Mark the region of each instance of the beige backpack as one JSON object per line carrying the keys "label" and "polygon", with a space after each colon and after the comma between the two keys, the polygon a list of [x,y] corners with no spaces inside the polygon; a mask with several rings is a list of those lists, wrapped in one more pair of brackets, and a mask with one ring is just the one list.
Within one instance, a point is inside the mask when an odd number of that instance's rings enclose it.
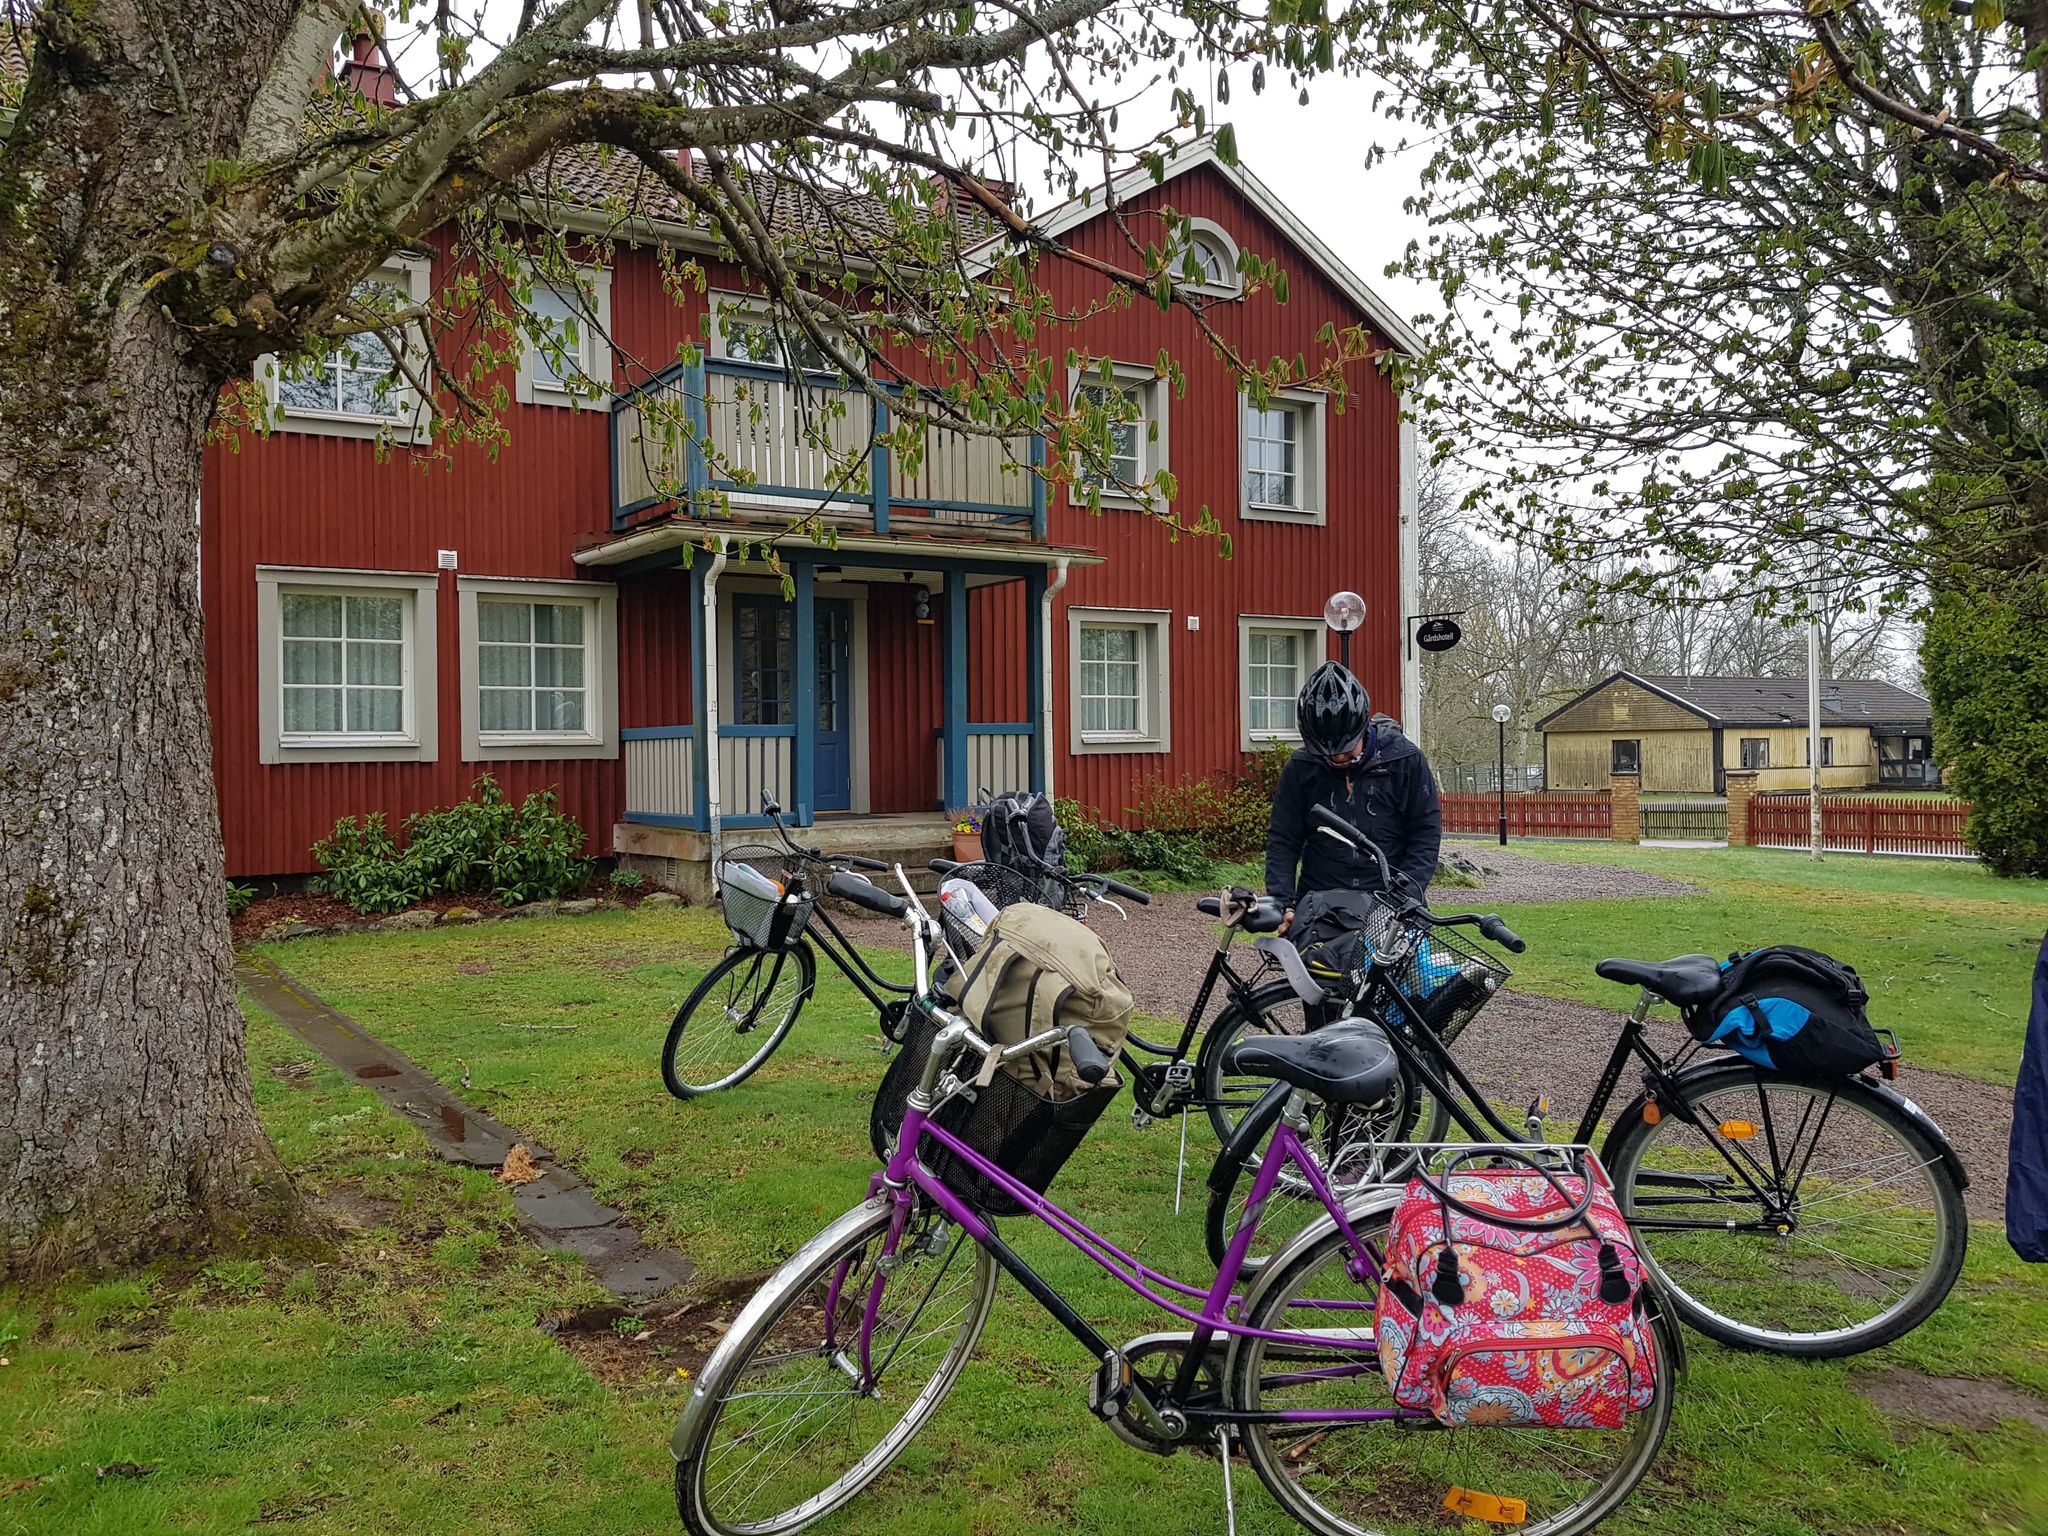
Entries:
{"label": "beige backpack", "polygon": [[[1134,1002],[1100,939],[1078,920],[1041,905],[1019,904],[1002,910],[965,968],[957,991],[962,1015],[988,1041],[1010,1046],[1052,1027],[1085,1026],[1106,1058],[1114,1062],[1128,1031]],[[1063,1045],[1049,1052],[1020,1057],[1002,1068],[1050,1103],[1073,1099],[1093,1089],[1078,1076]],[[1119,1081],[1113,1072],[1095,1087],[1114,1089]]]}

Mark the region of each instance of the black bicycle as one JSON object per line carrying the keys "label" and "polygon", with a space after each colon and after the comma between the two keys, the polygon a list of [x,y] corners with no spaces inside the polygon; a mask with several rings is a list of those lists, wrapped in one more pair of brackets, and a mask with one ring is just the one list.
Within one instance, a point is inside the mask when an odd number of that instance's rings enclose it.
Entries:
{"label": "black bicycle", "polygon": [[[1960,1272],[1968,1237],[1963,1195],[1969,1178],[1950,1142],[1923,1109],[1874,1076],[1800,1077],[1708,1051],[1695,1035],[1666,1058],[1646,1039],[1645,1019],[1660,1001],[1690,1012],[1718,995],[1721,973],[1712,958],[1696,954],[1662,962],[1603,959],[1597,974],[1640,989],[1572,1139],[1590,1145],[1631,1063],[1640,1068],[1640,1091],[1612,1120],[1601,1154],[1645,1260],[1685,1321],[1727,1344],[1819,1358],[1859,1353],[1903,1336],[1939,1308]],[[1384,897],[1349,1002],[1352,1011],[1381,1023],[1404,1067],[1465,1135],[1478,1142],[1542,1139],[1542,1100],[1519,1131],[1510,1127],[1459,1065],[1432,1017],[1430,999],[1472,974],[1450,929],[1472,927],[1512,952],[1525,946],[1496,916],[1437,916],[1416,902]],[[1243,1179],[1274,1109],[1264,1100],[1236,1124],[1212,1170],[1206,1235],[1212,1258],[1225,1252]],[[1380,1183],[1386,1159],[1372,1125],[1340,1113],[1315,1148],[1340,1188]],[[1362,852],[1381,855],[1370,839],[1323,807],[1311,817]]]}
{"label": "black bicycle", "polygon": [[669,1093],[685,1100],[737,1085],[758,1069],[786,1038],[816,986],[816,951],[822,951],[886,1021],[901,1017],[912,987],[888,981],[867,964],[821,902],[823,895],[846,896],[853,880],[864,890],[869,884],[850,871],[887,871],[886,863],[853,855],[826,856],[820,849],[800,847],[791,837],[774,797],[763,794],[761,805],[782,845],[743,845],[726,850],[715,872],[722,913],[735,942],[699,982],[675,1016],[662,1051],[662,1074]]}

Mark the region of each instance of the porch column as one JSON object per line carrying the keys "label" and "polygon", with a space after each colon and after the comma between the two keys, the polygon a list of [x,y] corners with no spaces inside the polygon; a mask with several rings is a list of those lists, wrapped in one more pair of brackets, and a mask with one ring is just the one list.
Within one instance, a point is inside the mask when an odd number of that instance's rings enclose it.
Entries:
{"label": "porch column", "polygon": [[706,703],[707,697],[706,676],[707,658],[704,591],[705,581],[705,559],[692,560],[688,573],[689,601],[691,719],[694,728],[690,748],[692,756],[693,813],[699,828],[708,825],[709,795],[708,756],[717,750],[716,723],[707,719]]}
{"label": "porch column", "polygon": [[793,703],[795,731],[793,787],[797,824],[811,825],[816,792],[816,744],[818,717],[818,679],[813,565],[808,558],[799,554],[792,559],[795,594]]}
{"label": "porch column", "polygon": [[1044,721],[1044,679],[1045,639],[1041,613],[1047,575],[1042,567],[1031,566],[1025,576],[1025,621],[1027,636],[1027,665],[1026,718],[1031,725],[1029,787],[1035,793],[1047,793],[1045,778]]}
{"label": "porch column", "polygon": [[971,803],[972,788],[968,783],[968,673],[967,669],[968,593],[966,573],[951,569],[944,575],[946,608],[943,661],[943,715],[944,769],[942,792],[947,811],[963,809]]}

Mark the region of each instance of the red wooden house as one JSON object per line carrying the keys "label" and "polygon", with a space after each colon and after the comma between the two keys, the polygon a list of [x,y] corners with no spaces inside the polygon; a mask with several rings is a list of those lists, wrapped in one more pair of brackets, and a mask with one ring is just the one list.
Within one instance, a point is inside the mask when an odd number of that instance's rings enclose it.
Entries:
{"label": "red wooden house", "polygon": [[[1413,445],[1390,384],[1369,362],[1353,366],[1345,407],[1305,390],[1253,412],[1186,312],[1142,305],[1104,311],[1073,338],[1084,357],[1109,360],[1147,418],[1122,444],[1136,478],[1170,467],[1184,505],[1214,510],[1235,541],[1227,561],[1211,539],[1170,542],[1155,522],[1109,497],[1098,514],[1014,462],[1042,463],[1042,444],[1002,444],[934,432],[915,474],[877,447],[867,486],[827,499],[837,545],[783,538],[793,600],[758,562],[684,551],[710,533],[772,533],[828,495],[827,458],[791,428],[799,390],[830,391],[824,374],[797,385],[781,359],[764,364],[744,285],[686,222],[652,220],[590,280],[595,322],[561,330],[565,357],[525,357],[502,450],[423,468],[403,446],[379,459],[372,439],[412,409],[345,349],[292,378],[265,378],[281,414],[274,434],[211,449],[201,516],[211,707],[229,873],[242,878],[310,871],[310,846],[343,815],[381,810],[389,820],[458,798],[486,771],[514,792],[552,784],[601,852],[652,861],[670,879],[701,873],[712,829],[749,823],[765,789],[808,824],[847,823],[849,837],[904,850],[945,840],[940,815],[987,788],[1047,787],[1121,818],[1142,782],[1234,769],[1249,748],[1291,734],[1293,692],[1330,645],[1319,616],[1330,591],[1351,586],[1370,603],[1354,663],[1382,709],[1412,721],[1416,678],[1402,658],[1402,615],[1414,611]],[[1164,205],[1194,218],[1212,324],[1250,358],[1322,356],[1322,327],[1367,325],[1386,346],[1412,351],[1413,333],[1250,173],[1200,148],[1177,159],[1162,186],[1138,172],[1117,192],[1138,229]],[[1056,210],[1046,222],[1080,249],[1117,256],[1101,200]],[[656,248],[682,246],[706,266],[709,292],[678,301],[660,279]],[[1237,292],[1240,247],[1277,261],[1289,275],[1289,302]],[[652,428],[655,397],[677,404],[716,450],[710,456]],[[708,357],[647,376],[626,358],[671,358],[704,335],[705,307],[715,311]],[[383,279],[424,295],[443,253],[393,261]],[[1063,309],[1078,309],[1102,281],[1068,264],[1051,281]],[[572,366],[607,384],[609,401],[578,400],[558,380]],[[730,520],[661,491],[725,487]],[[1150,364],[1165,348],[1185,366],[1188,387],[1173,398]],[[860,400],[845,429],[866,439],[870,404]]]}

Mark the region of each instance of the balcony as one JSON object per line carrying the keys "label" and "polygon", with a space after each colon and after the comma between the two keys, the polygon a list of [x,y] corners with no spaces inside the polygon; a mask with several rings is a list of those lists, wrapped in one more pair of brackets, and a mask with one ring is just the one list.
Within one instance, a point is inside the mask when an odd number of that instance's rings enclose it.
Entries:
{"label": "balcony", "polygon": [[915,470],[882,438],[891,428],[890,404],[816,375],[798,383],[780,368],[727,358],[677,364],[616,397],[612,408],[612,529],[618,534],[677,513],[709,517],[721,499],[737,518],[757,514],[783,519],[818,514],[832,523],[870,528],[877,534],[916,532],[974,540],[1005,536],[1041,541],[1045,538],[1044,441],[1038,433],[1002,438],[928,426]]}

